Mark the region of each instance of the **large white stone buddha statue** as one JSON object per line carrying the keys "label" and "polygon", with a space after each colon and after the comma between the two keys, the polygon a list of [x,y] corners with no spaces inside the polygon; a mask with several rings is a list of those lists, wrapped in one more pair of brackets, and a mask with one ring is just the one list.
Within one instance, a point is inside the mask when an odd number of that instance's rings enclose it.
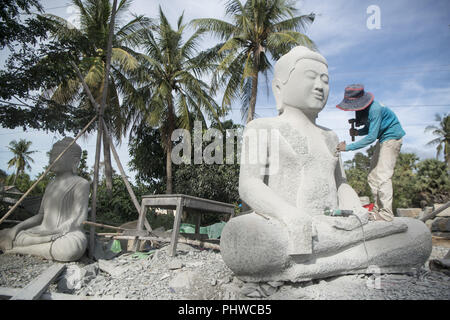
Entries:
{"label": "large white stone buddha statue", "polygon": [[[82,229],[82,222],[87,220],[89,196],[89,182],[76,174],[81,155],[81,148],[75,142],[50,170],[56,174],[55,179],[46,188],[38,214],[18,224],[12,228],[0,231],[0,249],[6,253],[16,253],[36,255],[49,259],[65,262],[78,260],[85,252],[87,245],[87,238]],[[70,144],[73,139],[67,137],[55,143],[50,153],[50,164]]]}
{"label": "large white stone buddha statue", "polygon": [[[369,265],[377,265],[382,272],[404,272],[422,265],[431,254],[431,234],[423,222],[409,218],[395,218],[393,222],[378,221],[369,223],[367,209],[363,208],[356,193],[347,183],[340,155],[336,151],[338,137],[333,131],[316,124],[316,118],[327,102],[329,90],[329,79],[327,62],[323,56],[299,45],[280,58],[275,65],[272,87],[279,113],[277,117],[256,119],[248,123],[244,131],[241,155],[239,190],[240,196],[254,211],[234,218],[226,224],[221,236],[221,253],[225,262],[240,279],[247,281],[302,281],[342,274],[366,272]],[[324,215],[325,208],[352,210],[356,216],[338,217]]]}

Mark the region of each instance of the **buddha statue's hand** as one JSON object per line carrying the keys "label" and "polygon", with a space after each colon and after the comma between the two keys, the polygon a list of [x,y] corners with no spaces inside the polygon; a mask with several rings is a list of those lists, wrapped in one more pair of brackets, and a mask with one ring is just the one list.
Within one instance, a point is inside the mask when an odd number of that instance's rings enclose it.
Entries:
{"label": "buddha statue's hand", "polygon": [[330,216],[322,215],[314,216],[314,225],[325,225],[325,227],[332,227],[336,229],[344,230],[349,231],[353,230],[367,223],[368,219],[368,213],[362,211],[360,212],[356,212],[357,218],[353,215],[346,217]]}
{"label": "buddha statue's hand", "polygon": [[11,229],[3,229],[5,230],[0,230],[0,250],[8,250],[12,249],[13,245],[13,239],[16,237],[12,234]]}
{"label": "buddha statue's hand", "polygon": [[289,212],[284,215],[282,219],[287,228],[289,236],[289,241],[287,251],[288,255],[299,255],[312,254],[312,238],[314,235],[314,229],[312,226],[312,220],[309,215],[301,214],[296,210],[296,212]]}

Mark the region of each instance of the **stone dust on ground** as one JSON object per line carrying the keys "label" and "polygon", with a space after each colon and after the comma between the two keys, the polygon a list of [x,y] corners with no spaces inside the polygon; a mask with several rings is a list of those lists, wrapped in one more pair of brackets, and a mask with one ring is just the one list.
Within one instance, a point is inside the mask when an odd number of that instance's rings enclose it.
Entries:
{"label": "stone dust on ground", "polygon": [[[178,244],[176,257],[170,257],[167,246],[143,254],[123,253],[109,260],[92,261],[85,257],[79,261],[66,264],[66,270],[48,290],[52,292],[57,292],[82,296],[93,296],[104,299],[161,300],[197,299],[206,300],[250,299],[315,300],[353,299],[384,300],[450,300],[450,277],[443,273],[429,270],[427,261],[424,267],[412,274],[383,274],[374,280],[374,276],[358,275],[349,275],[298,283],[245,283],[234,277],[232,271],[224,264],[219,251],[196,248],[183,244]],[[0,254],[0,287],[22,288],[48,268],[53,262],[34,256],[15,254]],[[434,246],[430,259],[443,258],[450,248]]]}

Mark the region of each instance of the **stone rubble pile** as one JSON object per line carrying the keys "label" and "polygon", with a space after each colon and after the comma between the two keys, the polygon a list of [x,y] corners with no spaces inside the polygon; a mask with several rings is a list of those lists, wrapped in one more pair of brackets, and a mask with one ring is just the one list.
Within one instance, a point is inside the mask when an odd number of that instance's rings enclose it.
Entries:
{"label": "stone rubble pile", "polygon": [[[390,274],[381,275],[378,279],[379,287],[368,287],[371,277],[364,275],[354,275],[342,276],[293,284],[280,282],[258,283],[245,283],[234,276],[230,269],[225,265],[219,252],[211,250],[203,250],[184,244],[178,244],[176,257],[171,257],[168,252],[168,246],[145,253],[125,253],[109,260],[91,261],[85,257],[77,262],[66,264],[66,270],[49,289],[50,291],[85,296],[95,296],[100,298],[121,299],[160,299],[167,300],[190,299],[281,299],[285,300],[294,299],[436,299],[450,300],[450,277],[440,272],[430,271],[427,265],[413,274],[396,275]],[[36,257],[25,255],[10,255],[0,254],[0,286],[18,288],[23,287],[49,267],[53,262]],[[434,246],[431,259],[442,258],[448,252],[448,248]]]}

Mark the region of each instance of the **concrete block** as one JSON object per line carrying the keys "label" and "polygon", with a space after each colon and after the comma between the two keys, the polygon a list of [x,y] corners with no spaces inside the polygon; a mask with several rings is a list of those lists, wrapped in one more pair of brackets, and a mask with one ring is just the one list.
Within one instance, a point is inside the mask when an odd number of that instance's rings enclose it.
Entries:
{"label": "concrete block", "polygon": [[422,211],[422,209],[420,208],[397,208],[397,216],[400,217],[404,217],[417,218],[421,215]]}
{"label": "concrete block", "polygon": [[[437,215],[437,217],[450,217],[450,207],[446,209],[442,212]],[[436,210],[440,208],[440,207],[444,205],[445,204],[434,204],[434,210]]]}

